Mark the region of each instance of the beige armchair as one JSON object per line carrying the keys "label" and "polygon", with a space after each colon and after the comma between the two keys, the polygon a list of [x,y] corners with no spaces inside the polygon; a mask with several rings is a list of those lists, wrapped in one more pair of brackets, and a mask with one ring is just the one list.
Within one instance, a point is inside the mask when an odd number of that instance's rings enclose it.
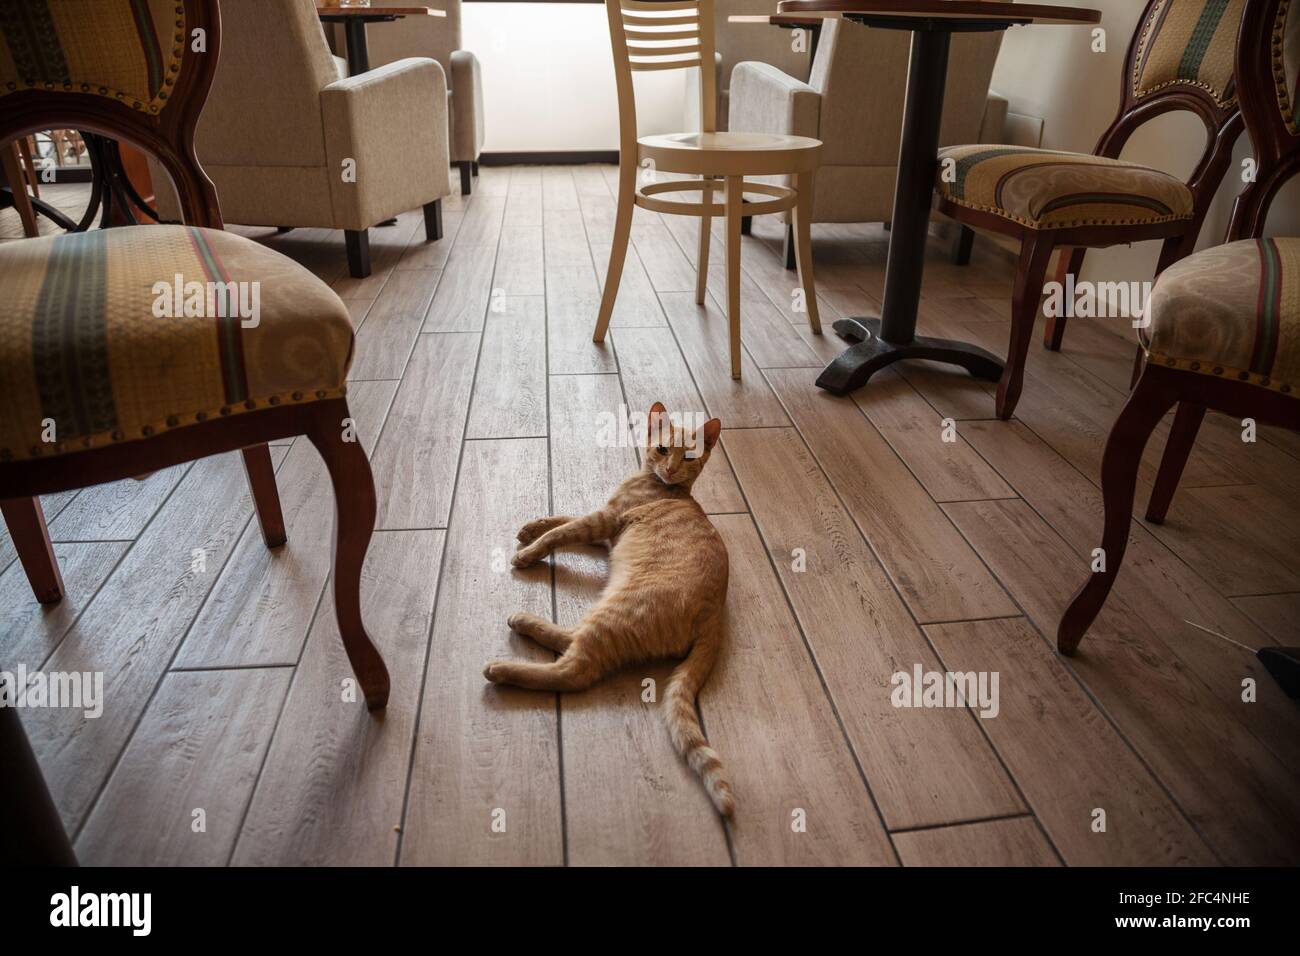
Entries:
{"label": "beige armchair", "polygon": [[408,57],[430,57],[439,62],[448,79],[450,159],[460,170],[462,196],[471,194],[471,176],[477,174],[478,161],[485,138],[483,87],[480,63],[473,53],[462,49],[462,9],[460,0],[447,0],[436,5],[447,12],[446,18],[410,17],[387,23],[373,23],[368,28],[368,43],[372,65],[381,65]]}
{"label": "beige armchair", "polygon": [[[343,77],[327,45],[314,0],[221,0],[222,34],[218,70],[196,133],[196,149],[201,163],[216,186],[226,223],[287,227],[315,227],[344,230],[351,275],[362,278],[370,273],[368,229],[405,211],[423,206],[427,239],[441,237],[441,198],[451,193],[446,122],[447,98],[443,68],[433,59],[406,59],[351,77]],[[163,219],[180,219],[174,191],[164,186],[158,189],[158,207]],[[167,176],[155,165],[153,182],[167,184]]]}
{"label": "beige armchair", "polygon": [[[888,222],[892,212],[909,52],[907,32],[869,28],[849,21],[827,20],[823,25],[809,80],[804,83],[767,62],[740,62],[733,70],[730,88],[730,130],[813,136],[825,144],[820,168],[815,177],[812,222]],[[1002,33],[955,34],[952,42],[940,144],[1000,141],[1008,103],[988,88],[1001,40]],[[794,253],[787,217],[786,263],[792,269]],[[958,242],[958,257],[969,257],[969,236],[963,233]],[[751,29],[766,30],[788,37],[788,32],[751,24]]]}
{"label": "beige armchair", "polygon": [[787,75],[800,80],[807,80],[812,60],[807,48],[796,52],[791,31],[747,23],[731,23],[728,18],[735,15],[770,15],[775,8],[771,0],[715,0],[716,17],[715,34],[719,81],[717,114],[718,130],[728,130],[731,79],[735,67],[743,61],[756,61],[772,65]]}

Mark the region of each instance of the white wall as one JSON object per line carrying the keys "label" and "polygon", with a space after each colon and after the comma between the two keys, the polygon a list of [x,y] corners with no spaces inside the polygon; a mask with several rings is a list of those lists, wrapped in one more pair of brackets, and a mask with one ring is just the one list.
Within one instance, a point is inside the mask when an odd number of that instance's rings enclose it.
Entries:
{"label": "white wall", "polygon": [[[481,60],[487,124],[485,149],[489,151],[519,151],[617,149],[618,120],[611,49],[605,5],[598,3],[467,3],[463,5],[463,44]],[[686,71],[638,73],[636,81],[639,128],[642,134],[676,131],[682,129]]]}
{"label": "white wall", "polygon": [[[1009,99],[1011,110],[1044,118],[1043,147],[1090,152],[1118,109],[1125,53],[1145,4],[1136,0],[1092,0],[1086,5],[1102,10],[1102,26],[1106,31],[1106,52],[1092,52],[1091,27],[1046,26],[1014,27],[1006,34],[993,79],[993,88]],[[1153,120],[1133,135],[1120,158],[1152,166],[1186,179],[1199,157],[1205,141],[1204,125],[1191,113],[1170,113]],[[1084,277],[1123,280],[1149,279],[1157,261],[1160,243],[1150,242],[1089,252],[1084,265]],[[1223,242],[1233,199],[1241,187],[1241,160],[1250,154],[1249,138],[1243,135],[1237,145],[1234,163],[1217,195],[1198,242],[1201,247]],[[1300,181],[1293,180],[1275,200],[1267,228],[1270,234],[1300,236]]]}

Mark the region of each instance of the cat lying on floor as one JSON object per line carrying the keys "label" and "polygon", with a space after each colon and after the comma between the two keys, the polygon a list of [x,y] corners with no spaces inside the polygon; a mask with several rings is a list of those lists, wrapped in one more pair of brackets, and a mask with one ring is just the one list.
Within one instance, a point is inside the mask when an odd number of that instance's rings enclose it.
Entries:
{"label": "cat lying on floor", "polygon": [[704,738],[696,710],[696,697],[714,665],[722,635],[721,620],[728,583],[728,556],[722,539],[690,492],[719,438],[722,423],[714,418],[691,434],[671,422],[662,403],[653,404],[642,470],[621,483],[604,507],[583,517],[549,516],[526,523],[518,533],[519,548],[512,561],[515,567],[529,567],[561,545],[609,542],[610,576],[602,596],[575,628],[569,630],[533,614],[515,613],[507,620],[510,628],[561,655],[552,663],[493,661],[483,671],[489,681],[533,689],[557,691],[582,690],[625,665],[663,658],[685,658],[670,676],[663,703],[664,718],[676,749],[700,777],[718,812],[729,818],[734,811],[734,798],[719,757]]}

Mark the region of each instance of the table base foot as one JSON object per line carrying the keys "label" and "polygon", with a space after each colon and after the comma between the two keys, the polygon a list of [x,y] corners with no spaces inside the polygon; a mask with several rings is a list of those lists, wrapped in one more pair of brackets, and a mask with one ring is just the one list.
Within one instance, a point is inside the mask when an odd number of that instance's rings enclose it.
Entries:
{"label": "table base foot", "polygon": [[959,341],[917,335],[909,343],[899,344],[884,341],[880,336],[881,319],[875,318],[848,318],[835,321],[833,327],[840,337],[855,344],[840,355],[822,371],[816,382],[818,386],[836,395],[845,395],[864,385],[877,371],[899,360],[922,359],[958,365],[980,380],[999,381],[1003,371],[1003,362],[982,348]]}

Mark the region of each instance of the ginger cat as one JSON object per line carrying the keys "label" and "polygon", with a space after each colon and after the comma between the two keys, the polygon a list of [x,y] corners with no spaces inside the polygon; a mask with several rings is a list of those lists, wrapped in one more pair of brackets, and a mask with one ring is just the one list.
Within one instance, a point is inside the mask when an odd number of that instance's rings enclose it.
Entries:
{"label": "ginger cat", "polygon": [[552,663],[494,661],[487,664],[483,675],[492,682],[550,691],[582,690],[624,665],[664,658],[685,658],[670,676],[663,702],[664,717],[675,748],[699,776],[719,813],[728,818],[734,813],[734,798],[719,757],[704,738],[696,710],[696,696],[714,666],[721,638],[721,619],[728,583],[728,554],[721,538],[690,492],[719,438],[722,423],[714,418],[693,434],[670,423],[664,406],[656,401],[650,412],[648,439],[641,471],[621,483],[603,508],[583,517],[549,516],[526,523],[517,534],[520,547],[511,562],[518,568],[529,567],[561,545],[609,542],[610,576],[601,598],[571,631],[530,613],[515,613],[507,620],[510,628],[561,655]]}

